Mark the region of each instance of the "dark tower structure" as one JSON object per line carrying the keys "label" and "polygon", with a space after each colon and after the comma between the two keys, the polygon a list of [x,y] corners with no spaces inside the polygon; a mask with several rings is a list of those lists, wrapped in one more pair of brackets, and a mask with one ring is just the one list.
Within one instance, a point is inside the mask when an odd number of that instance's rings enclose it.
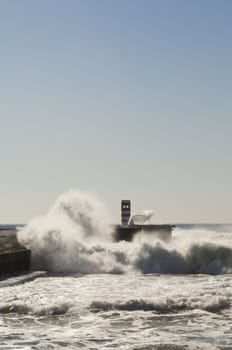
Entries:
{"label": "dark tower structure", "polygon": [[122,200],[121,203],[121,225],[128,225],[129,220],[131,215],[131,201],[129,200]]}

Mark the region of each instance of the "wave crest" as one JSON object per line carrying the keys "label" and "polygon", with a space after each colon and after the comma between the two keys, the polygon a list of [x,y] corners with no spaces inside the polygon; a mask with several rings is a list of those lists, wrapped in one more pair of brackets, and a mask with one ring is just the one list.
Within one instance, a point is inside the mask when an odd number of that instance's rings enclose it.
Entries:
{"label": "wave crest", "polygon": [[13,303],[1,303],[0,306],[0,314],[9,314],[13,313],[20,314],[28,315],[31,314],[39,316],[50,316],[61,315],[66,314],[70,307],[69,304],[65,303],[43,306],[42,305],[35,307],[30,306],[26,304],[16,303],[17,302]]}
{"label": "wave crest", "polygon": [[95,301],[91,303],[90,308],[91,312],[108,311],[112,310],[125,311],[151,311],[160,314],[165,314],[176,313],[189,310],[200,309],[207,312],[216,313],[226,309],[230,309],[230,302],[229,298],[214,298],[210,301],[202,299],[203,300],[194,300],[183,298],[179,298],[178,301],[173,300],[169,299],[155,303],[151,301],[145,300],[129,300],[125,302],[109,302]]}
{"label": "wave crest", "polygon": [[155,273],[178,274],[217,274],[230,273],[232,270],[232,248],[220,246],[215,244],[206,242],[207,243],[197,244],[193,243],[189,246],[188,250],[184,253],[172,248],[172,246],[164,246],[160,243],[156,243],[155,245],[145,243],[138,251],[133,263],[138,270],[144,273]]}

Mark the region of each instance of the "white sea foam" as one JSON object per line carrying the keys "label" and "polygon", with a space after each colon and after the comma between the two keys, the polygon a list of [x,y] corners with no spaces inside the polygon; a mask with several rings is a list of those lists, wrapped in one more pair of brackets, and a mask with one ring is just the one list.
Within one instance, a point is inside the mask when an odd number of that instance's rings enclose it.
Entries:
{"label": "white sea foam", "polygon": [[99,200],[85,193],[78,191],[71,191],[60,196],[47,215],[33,219],[30,223],[18,232],[19,241],[25,246],[32,250],[32,267],[36,269],[43,269],[57,272],[98,273],[121,273],[132,272],[178,274],[192,274],[196,273],[217,274],[232,273],[232,241],[229,235],[196,229],[189,232],[179,229],[175,229],[171,242],[166,243],[156,239],[151,235],[144,235],[138,234],[131,243],[125,242],[113,243],[109,216],[106,210]]}
{"label": "white sea foam", "polygon": [[44,349],[48,348],[61,349],[65,347],[69,349],[89,348],[106,349],[164,349],[214,349],[229,349],[232,341],[231,324],[231,275],[225,275],[150,275],[132,274],[111,274],[65,275],[47,274],[23,285],[14,285],[1,288],[0,316],[1,348],[12,350],[16,349]]}

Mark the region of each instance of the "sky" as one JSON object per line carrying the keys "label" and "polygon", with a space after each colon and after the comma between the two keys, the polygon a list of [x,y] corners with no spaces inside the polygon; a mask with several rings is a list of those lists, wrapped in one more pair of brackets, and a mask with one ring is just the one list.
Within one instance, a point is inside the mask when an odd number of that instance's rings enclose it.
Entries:
{"label": "sky", "polygon": [[153,209],[157,219],[164,223],[231,222],[232,194],[232,95],[232,2],[228,0],[42,0],[1,0],[0,5],[0,215],[0,223],[26,223],[30,218],[45,213],[60,193],[75,188],[95,194],[106,204],[114,222],[120,221],[120,199],[131,199],[133,211],[140,209]]}

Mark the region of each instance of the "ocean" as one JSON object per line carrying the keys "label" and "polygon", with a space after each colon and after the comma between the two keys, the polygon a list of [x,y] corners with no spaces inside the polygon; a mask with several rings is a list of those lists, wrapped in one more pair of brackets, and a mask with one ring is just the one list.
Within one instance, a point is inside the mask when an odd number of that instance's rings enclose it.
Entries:
{"label": "ocean", "polygon": [[166,243],[153,237],[139,234],[135,236],[133,242],[111,242],[110,221],[103,207],[96,199],[81,193],[73,191],[61,196],[47,214],[36,218],[20,229],[18,235],[19,241],[32,250],[32,269],[45,272],[32,279],[14,277],[0,281],[0,349],[131,349],[147,350],[208,349],[232,349],[232,225],[177,225],[173,232],[171,241]]}

